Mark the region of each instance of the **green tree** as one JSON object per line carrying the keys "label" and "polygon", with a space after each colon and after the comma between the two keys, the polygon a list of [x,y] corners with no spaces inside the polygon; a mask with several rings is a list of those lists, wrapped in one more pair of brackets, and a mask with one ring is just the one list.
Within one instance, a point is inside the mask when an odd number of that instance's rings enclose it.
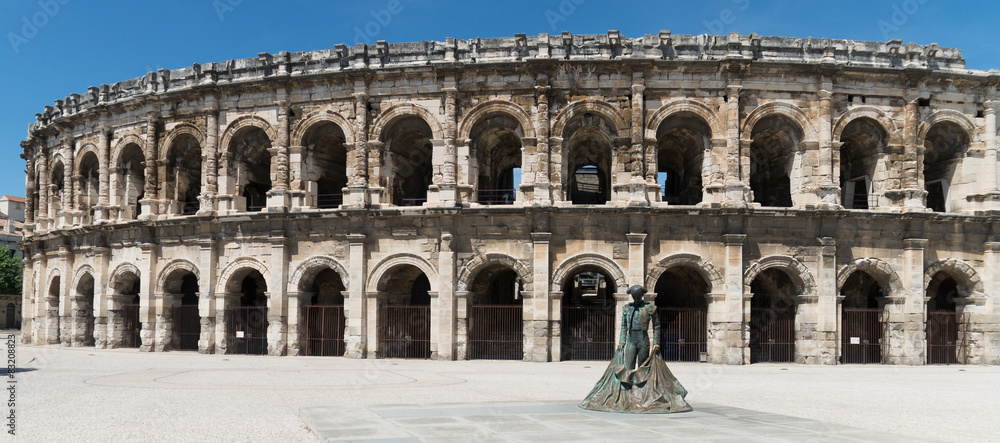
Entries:
{"label": "green tree", "polygon": [[15,253],[6,246],[0,248],[0,294],[22,294],[22,279],[23,275],[22,262]]}

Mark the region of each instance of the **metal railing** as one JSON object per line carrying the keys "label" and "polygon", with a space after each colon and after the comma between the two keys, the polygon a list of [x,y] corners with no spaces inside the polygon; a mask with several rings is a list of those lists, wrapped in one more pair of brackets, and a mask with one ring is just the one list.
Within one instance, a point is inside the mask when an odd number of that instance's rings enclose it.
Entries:
{"label": "metal railing", "polygon": [[400,200],[399,206],[422,206],[427,200],[426,196],[425,198],[404,198]]}
{"label": "metal railing", "polygon": [[477,193],[477,202],[486,205],[510,205],[514,203],[516,199],[516,189],[480,189]]}
{"label": "metal railing", "polygon": [[265,307],[240,307],[225,309],[226,337],[228,346],[227,353],[234,354],[266,355],[268,350],[267,339],[266,335],[268,326],[267,314],[269,310]]}
{"label": "metal railing", "polygon": [[305,307],[306,355],[311,356],[343,356],[345,351],[344,334],[345,320],[343,306],[315,306],[311,305]]}
{"label": "metal railing", "polygon": [[963,313],[951,312],[928,312],[926,325],[927,343],[927,364],[964,364],[966,355],[967,316]]}
{"label": "metal railing", "polygon": [[877,208],[878,206],[878,196],[874,194],[868,194],[859,202],[857,197],[859,197],[863,194],[853,195],[850,194],[844,197],[843,205],[845,209],[852,209],[861,210]]}
{"label": "metal railing", "polygon": [[377,322],[378,344],[377,357],[382,358],[402,358],[425,359],[430,358],[430,307],[423,305],[385,305],[380,307]]}
{"label": "metal railing", "polygon": [[123,333],[121,346],[124,348],[139,348],[141,345],[141,338],[140,333],[142,324],[139,320],[139,304],[125,304],[123,308]]}
{"label": "metal railing", "polygon": [[339,207],[343,202],[343,194],[338,193],[334,194],[318,194],[316,197],[316,204],[317,208],[322,209],[331,209]]}
{"label": "metal railing", "polygon": [[468,355],[469,359],[490,359],[523,360],[523,307],[519,305],[475,305],[468,308],[468,340],[469,346]]}
{"label": "metal railing", "polygon": [[773,362],[777,363],[794,362],[795,332],[794,324],[795,314],[795,308],[775,309],[751,309],[750,336],[750,351],[751,363]]}
{"label": "metal railing", "polygon": [[614,306],[606,307],[564,306],[562,313],[562,341],[561,348],[562,360],[609,360],[613,357],[615,348],[614,333],[614,324],[615,310]]}
{"label": "metal railing", "polygon": [[173,307],[173,312],[174,332],[178,339],[175,349],[184,350],[198,350],[198,342],[200,338],[200,319],[198,305],[182,305]]}
{"label": "metal railing", "polygon": [[699,361],[701,353],[707,352],[707,327],[706,323],[707,315],[706,309],[658,308],[661,327],[661,357],[667,361]]}
{"label": "metal railing", "polygon": [[848,364],[878,364],[883,363],[888,344],[885,332],[888,325],[888,312],[883,309],[844,308],[842,312],[841,363]]}

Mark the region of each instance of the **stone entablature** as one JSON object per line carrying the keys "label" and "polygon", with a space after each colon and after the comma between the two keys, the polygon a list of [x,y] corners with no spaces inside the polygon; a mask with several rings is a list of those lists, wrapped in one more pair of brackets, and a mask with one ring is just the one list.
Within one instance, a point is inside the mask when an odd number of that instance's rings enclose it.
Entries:
{"label": "stone entablature", "polygon": [[[431,346],[435,358],[465,358],[467,314],[481,270],[495,265],[514,271],[523,287],[524,359],[560,359],[560,311],[566,283],[578,272],[598,272],[621,293],[627,284],[655,284],[680,269],[704,279],[710,362],[750,363],[753,287],[774,283],[796,294],[795,361],[830,364],[839,359],[843,288],[870,284],[852,277],[863,274],[877,283],[887,315],[885,362],[919,364],[925,360],[927,295],[955,282],[969,326],[963,332],[967,362],[997,363],[998,350],[996,224],[1000,201],[997,180],[996,72],[965,71],[960,51],[931,45],[749,36],[673,36],[667,31],[630,40],[613,31],[605,35],[564,35],[374,45],[275,55],[161,71],[59,100],[39,116],[22,146],[27,163],[25,341],[120,346],[125,293],[138,295],[145,350],[171,349],[172,308],[181,304],[182,275],[196,277],[202,352],[228,352],[222,312],[240,302],[241,283],[252,273],[265,286],[270,354],[300,353],[304,333],[300,311],[322,269],[334,270],[343,284],[347,356],[376,356],[377,308],[396,298],[388,282],[427,276],[432,319]],[[90,309],[96,322],[92,332],[80,321]]]}

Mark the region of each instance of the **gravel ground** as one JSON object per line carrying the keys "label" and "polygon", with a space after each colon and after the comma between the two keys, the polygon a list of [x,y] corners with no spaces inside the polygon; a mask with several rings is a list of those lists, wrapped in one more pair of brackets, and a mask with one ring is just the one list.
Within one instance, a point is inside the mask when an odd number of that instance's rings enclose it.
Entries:
{"label": "gravel ground", "polygon": [[[135,350],[98,350],[82,348],[36,347],[17,344],[16,439],[26,441],[54,441],[68,438],[78,441],[317,441],[298,417],[301,407],[339,406],[349,411],[373,405],[529,401],[576,401],[584,397],[603,372],[604,362],[531,363],[484,361],[449,362],[298,357],[268,357],[201,355],[186,352],[140,353]],[[952,441],[988,441],[1000,434],[1000,367],[956,366],[897,367],[887,366],[825,366],[777,365],[724,366],[674,362],[672,370],[690,392],[687,399],[697,408],[699,402],[820,420],[886,432]]]}

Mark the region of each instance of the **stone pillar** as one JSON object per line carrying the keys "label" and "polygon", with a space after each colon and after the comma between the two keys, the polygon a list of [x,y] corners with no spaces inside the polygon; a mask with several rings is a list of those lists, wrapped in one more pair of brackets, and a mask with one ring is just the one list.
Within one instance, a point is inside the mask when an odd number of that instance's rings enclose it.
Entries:
{"label": "stone pillar", "polygon": [[892,294],[890,298],[898,298],[902,305],[895,303],[889,314],[890,331],[889,342],[889,356],[887,364],[922,365],[926,362],[925,318],[926,302],[924,294],[924,252],[929,240],[911,238],[903,240],[903,269],[901,274],[904,294]]}
{"label": "stone pillar", "polygon": [[[628,285],[644,285],[644,282],[646,273],[645,269],[646,259],[644,249],[644,245],[647,234],[643,233],[630,233],[626,235],[629,244]],[[627,288],[618,288],[618,290],[624,293]]]}
{"label": "stone pillar", "polygon": [[726,152],[724,165],[725,169],[725,195],[722,205],[726,207],[746,207],[750,202],[748,178],[744,176],[749,173],[748,165],[744,165],[744,154],[749,148],[748,143],[741,139],[739,108],[741,85],[730,85],[728,91],[728,98],[725,104],[726,126]]}
{"label": "stone pillar", "polygon": [[199,256],[201,275],[198,281],[199,285],[199,300],[200,334],[198,344],[199,353],[208,354],[215,352],[216,336],[216,322],[225,312],[217,309],[215,289],[217,270],[217,264],[218,260],[215,245],[212,239],[212,232],[204,233],[205,237],[199,240]]}
{"label": "stone pillar", "polygon": [[153,352],[156,339],[156,309],[154,299],[155,290],[157,283],[154,277],[157,269],[158,249],[155,244],[145,242],[140,244],[141,268],[141,276],[146,277],[140,279],[140,293],[139,320],[141,324],[140,339],[140,352]]}
{"label": "stone pillar", "polygon": [[109,200],[110,178],[109,168],[111,145],[111,128],[106,123],[102,123],[99,130],[98,154],[99,160],[99,191],[98,204],[95,209],[94,218],[94,222],[98,223],[109,219]]}
{"label": "stone pillar", "polygon": [[73,263],[74,256],[67,246],[60,246],[58,251],[59,263],[58,267],[62,270],[59,288],[59,302],[58,307],[59,323],[59,342],[61,346],[68,347],[72,345],[73,311],[73,288],[71,288],[74,268]]}
{"label": "stone pillar", "polygon": [[287,329],[288,333],[287,344],[287,355],[292,356],[307,355],[305,344],[306,336],[304,310],[314,293],[308,292],[296,292],[294,293],[288,293],[288,322]]}
{"label": "stone pillar", "polygon": [[[297,145],[289,147],[289,163],[290,167],[289,178],[289,186],[288,190],[290,209],[292,211],[299,212],[303,209],[308,208],[316,208],[318,204],[316,196],[318,189],[315,182],[302,174],[308,172],[310,151],[306,147]],[[349,144],[345,144],[345,148],[349,153],[354,148]]]}
{"label": "stone pillar", "polygon": [[108,343],[108,317],[109,295],[108,297],[109,275],[110,249],[102,246],[94,247],[95,256],[97,257],[95,269],[94,297],[92,309],[95,320],[94,333],[94,344],[97,349],[103,349],[107,347]]}
{"label": "stone pillar", "polygon": [[439,280],[436,300],[438,304],[437,308],[431,310],[438,315],[432,315],[432,320],[438,320],[432,324],[432,332],[437,329],[437,355],[431,357],[440,360],[453,360],[455,356],[456,303],[455,296],[455,254],[452,248],[453,235],[444,231],[441,236],[438,258],[438,266]]}
{"label": "stone pillar", "polygon": [[[978,319],[970,319],[969,327],[973,329],[967,338],[970,342],[967,364],[978,364],[995,365],[1000,364],[1000,322],[996,321],[1000,318],[1000,242],[985,242],[984,247],[983,279],[984,301],[983,306],[975,306],[979,312]],[[988,320],[993,320],[988,322],[982,320]]]}
{"label": "stone pillar", "polygon": [[61,208],[60,212],[56,214],[58,218],[58,226],[60,229],[67,228],[73,225],[73,215],[75,211],[75,196],[79,194],[76,190],[75,162],[74,157],[74,143],[72,139],[67,136],[63,140],[63,149],[66,162],[64,166],[64,180],[62,192],[60,196]]}
{"label": "stone pillar", "polygon": [[817,321],[816,332],[816,341],[818,364],[829,365],[837,363],[839,322],[838,317],[839,309],[837,287],[836,242],[833,237],[820,237],[818,269],[816,287],[818,298],[816,308]]}
{"label": "stone pillar", "polygon": [[456,98],[458,90],[454,79],[449,77],[445,81],[445,86],[443,90],[445,94],[445,131],[443,143],[443,161],[441,170],[442,179],[438,186],[438,196],[440,206],[447,207],[453,207],[462,205],[458,198],[457,172],[457,151],[456,147],[457,119]]}
{"label": "stone pillar", "polygon": [[[468,317],[469,299],[472,293],[468,291],[455,291],[456,309],[455,308],[456,320],[455,347],[455,352],[456,360],[468,360]],[[522,301],[525,296],[522,295]]]}
{"label": "stone pillar", "polygon": [[22,155],[26,162],[25,195],[25,236],[31,236],[33,232],[33,227],[35,220],[35,210],[37,203],[37,199],[36,194],[38,189],[35,165],[34,150],[26,146]]}
{"label": "stone pillar", "polygon": [[353,94],[355,101],[354,141],[353,148],[348,150],[349,180],[347,190],[343,200],[344,208],[362,208],[368,205],[369,168],[368,155],[369,157],[368,130],[368,95],[362,82],[362,87]]}
{"label": "stone pillar", "polygon": [[345,340],[345,356],[351,358],[363,358],[366,354],[369,334],[368,325],[369,320],[365,283],[366,272],[365,259],[365,235],[359,234],[351,234],[347,236],[350,243],[349,250],[349,280],[346,285],[345,310],[346,327]]}
{"label": "stone pillar", "polygon": [[47,295],[45,299],[46,301],[46,316],[45,320],[46,324],[45,339],[45,344],[51,345],[60,344],[61,340],[60,333],[60,322],[61,318],[59,314],[59,297],[56,295]]}
{"label": "stone pillar", "polygon": [[288,196],[287,192],[288,184],[289,158],[289,111],[288,102],[280,99],[277,104],[278,108],[278,120],[277,139],[274,147],[269,149],[272,159],[274,179],[271,189],[267,193],[266,212],[286,212],[288,205]]}
{"label": "stone pillar", "polygon": [[107,327],[108,331],[107,344],[109,348],[114,349],[121,348],[124,336],[124,305],[131,301],[132,296],[117,294],[112,294],[109,299],[109,305],[107,321]]}
{"label": "stone pillar", "polygon": [[39,195],[38,212],[36,218],[39,230],[44,231],[48,229],[48,223],[50,207],[49,196],[49,170],[50,166],[47,148],[43,147],[39,150],[41,167],[39,169],[39,186],[38,191]]}
{"label": "stone pillar", "polygon": [[366,293],[365,307],[366,313],[365,323],[367,331],[367,343],[366,352],[367,358],[373,359],[378,357],[379,353],[378,328],[378,309],[384,304],[388,294],[383,292],[371,291]]}
{"label": "stone pillar", "polygon": [[[34,315],[36,320],[33,323],[34,328],[32,336],[32,344],[37,345],[43,345],[47,343],[49,335],[49,315],[50,305],[47,299],[49,288],[49,276],[46,255],[40,252],[34,252],[32,256],[32,261],[37,264],[34,268],[38,270],[37,285],[34,287],[35,291],[34,295],[36,301]],[[54,302],[58,303],[57,297]]]}
{"label": "stone pillar", "polygon": [[917,128],[918,124],[917,97],[907,98],[907,103],[905,107],[903,131],[905,151],[904,169],[901,182],[904,202],[904,210],[908,211],[925,212],[926,208],[925,202],[926,194],[923,175],[923,160],[925,147],[917,145]]}
{"label": "stone pillar", "polygon": [[1000,210],[1000,189],[998,189],[998,169],[997,165],[998,157],[997,122],[996,107],[998,102],[992,100],[984,102],[984,132],[983,136],[985,153],[982,171],[984,178],[981,190],[983,194],[983,210]]}
{"label": "stone pillar", "polygon": [[270,266],[271,272],[271,280],[268,284],[269,293],[268,300],[268,326],[267,331],[268,355],[275,356],[284,356],[287,351],[287,328],[286,324],[288,315],[285,298],[287,292],[286,285],[288,274],[288,257],[287,238],[282,235],[276,235],[272,233],[271,242]]}
{"label": "stone pillar", "polygon": [[218,182],[218,147],[219,139],[218,110],[213,106],[206,108],[206,143],[203,153],[203,170],[204,184],[200,198],[198,215],[211,215],[216,211],[217,197],[219,191]]}
{"label": "stone pillar", "polygon": [[35,331],[34,326],[37,295],[34,277],[34,261],[30,257],[30,251],[25,247],[22,263],[23,274],[22,275],[23,289],[21,313],[21,338],[20,342],[23,344],[29,344],[33,343],[32,339]]}
{"label": "stone pillar", "polygon": [[147,113],[145,145],[144,153],[145,159],[145,180],[143,197],[139,202],[141,209],[140,220],[155,220],[159,208],[156,200],[158,183],[157,174],[158,144],[158,137],[159,115],[155,112]]}
{"label": "stone pillar", "polygon": [[156,352],[165,352],[176,348],[174,341],[174,320],[173,315],[175,306],[179,305],[182,294],[163,293],[159,293],[154,295],[154,304],[156,316],[156,323],[154,347]]}
{"label": "stone pillar", "polygon": [[628,170],[630,174],[628,185],[628,206],[648,206],[650,202],[647,195],[647,183],[645,175],[646,166],[644,160],[644,122],[645,118],[643,93],[645,88],[642,72],[633,72],[633,76],[631,89],[632,93],[631,114],[631,133]]}
{"label": "stone pillar", "polygon": [[749,303],[749,298],[745,291],[743,276],[743,244],[746,238],[746,234],[725,234],[723,239],[725,244],[726,256],[724,275],[726,287],[725,305],[722,325],[710,326],[710,330],[721,330],[721,336],[709,336],[709,342],[715,341],[715,348],[726,349],[717,363],[737,365],[749,363],[749,340],[747,328],[749,323],[749,311],[744,305]]}
{"label": "stone pillar", "polygon": [[218,354],[229,354],[227,335],[227,324],[225,314],[227,307],[231,306],[238,307],[241,294],[237,293],[224,293],[222,294],[216,294],[215,300],[217,317],[215,319],[215,352]]}
{"label": "stone pillar", "polygon": [[[537,112],[535,116],[535,121],[537,136],[537,144],[535,152],[535,162],[531,167],[534,172],[534,176],[531,180],[532,185],[533,201],[530,205],[537,206],[551,206],[553,201],[553,190],[551,186],[551,177],[550,124],[548,92],[550,88],[547,84],[536,86],[537,98]],[[561,149],[561,144],[553,147]],[[557,150],[557,155],[561,152]],[[545,290],[547,295],[547,287]]]}
{"label": "stone pillar", "polygon": [[533,251],[532,265],[533,275],[533,293],[522,301],[524,309],[523,315],[524,329],[524,360],[537,362],[558,361],[560,357],[559,351],[560,347],[559,328],[560,315],[559,310],[561,293],[554,296],[550,291],[550,243],[551,233],[547,232],[531,232]]}
{"label": "stone pillar", "polygon": [[820,100],[820,115],[818,120],[819,134],[819,145],[817,162],[820,176],[818,185],[819,199],[818,206],[822,209],[839,209],[840,205],[837,198],[837,192],[839,188],[838,180],[834,175],[833,167],[832,130],[832,112],[831,108],[832,84],[828,79],[824,78],[823,88],[818,93]]}

